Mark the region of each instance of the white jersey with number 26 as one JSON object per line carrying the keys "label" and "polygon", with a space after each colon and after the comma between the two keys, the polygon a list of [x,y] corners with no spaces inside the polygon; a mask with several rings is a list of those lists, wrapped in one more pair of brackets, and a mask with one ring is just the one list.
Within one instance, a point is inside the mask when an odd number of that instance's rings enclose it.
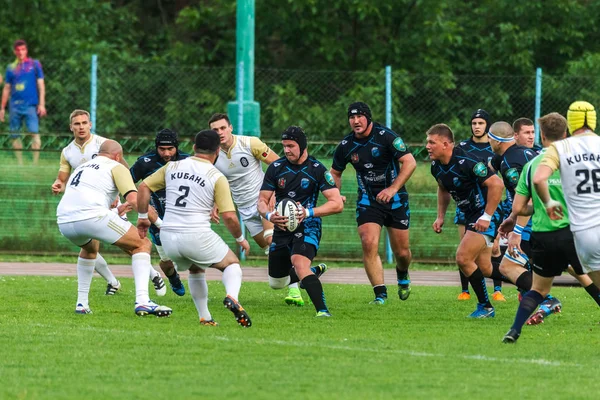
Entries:
{"label": "white jersey with number 26", "polygon": [[541,164],[560,171],[562,185],[567,204],[571,229],[574,232],[591,228],[600,225],[600,137],[593,132],[589,131],[553,143],[548,149]]}

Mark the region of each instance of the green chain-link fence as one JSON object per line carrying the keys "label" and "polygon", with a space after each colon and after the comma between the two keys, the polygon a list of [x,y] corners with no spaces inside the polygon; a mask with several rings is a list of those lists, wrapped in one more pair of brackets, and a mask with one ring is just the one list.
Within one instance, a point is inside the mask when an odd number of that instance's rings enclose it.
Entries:
{"label": "green chain-link fence", "polygon": [[[155,131],[167,126],[181,132],[184,150],[191,151],[188,139],[205,126],[212,112],[225,112],[227,102],[235,98],[235,69],[161,65],[144,62],[133,64],[111,64],[100,59],[98,67],[98,98],[96,130],[101,135],[119,140],[132,161],[151,147]],[[49,188],[56,175],[59,151],[71,140],[67,117],[74,108],[90,109],[90,56],[76,62],[63,63],[42,60],[46,78],[48,115],[41,123],[43,153],[38,167],[29,166],[19,167],[13,164],[7,124],[0,124],[0,144],[2,163],[0,188],[4,209],[2,213],[3,228],[0,234],[0,251],[26,251],[59,252],[75,250],[57,232],[54,215],[58,198],[51,196]],[[365,72],[256,69],[255,76],[255,100],[261,104],[261,131],[263,139],[281,154],[277,138],[284,128],[292,124],[302,125],[309,133],[310,151],[329,166],[334,146],[348,130],[345,107],[354,100],[364,100],[371,106],[375,120],[385,122],[385,72]],[[512,121],[519,117],[534,117],[536,75],[526,76],[426,76],[392,72],[392,127],[403,136],[418,159],[424,160],[426,155],[422,146],[426,129],[434,123],[447,122],[461,139],[469,137],[469,116],[477,108],[486,108],[495,120]],[[435,182],[431,182],[426,165],[420,165],[418,173],[409,186],[412,213],[411,234],[413,253],[419,259],[451,260],[456,246],[456,235],[432,236],[430,226],[435,216]],[[360,259],[361,253],[354,220],[355,183],[350,175],[342,190],[349,198],[344,214],[324,219],[324,240],[321,256]],[[583,99],[600,106],[600,77],[543,76],[541,114],[553,111],[564,113],[572,100]],[[25,148],[29,149],[29,141],[25,138]]]}

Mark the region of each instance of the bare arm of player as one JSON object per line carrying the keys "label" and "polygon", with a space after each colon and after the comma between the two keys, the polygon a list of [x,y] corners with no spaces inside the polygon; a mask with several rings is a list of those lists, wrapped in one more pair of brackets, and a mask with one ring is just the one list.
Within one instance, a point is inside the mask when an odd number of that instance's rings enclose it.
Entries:
{"label": "bare arm of player", "polygon": [[394,180],[390,186],[384,189],[378,193],[376,200],[381,203],[389,203],[392,199],[397,193],[403,185],[405,185],[408,180],[412,175],[416,169],[417,165],[413,155],[409,153],[398,159],[398,160],[401,165],[400,171],[398,175]]}
{"label": "bare arm of player", "polygon": [[45,104],[45,83],[43,78],[38,78],[36,84],[37,82],[38,96],[38,101],[37,114],[41,117],[45,117],[47,113],[46,111]]}
{"label": "bare arm of player", "polygon": [[222,220],[225,226],[228,230],[234,237],[245,253],[248,254],[250,251],[250,246],[247,240],[243,238],[243,234],[241,228],[237,215],[236,211],[229,211],[221,213]]}
{"label": "bare arm of player", "polygon": [[551,219],[556,220],[562,219],[564,214],[563,212],[562,203],[552,199],[549,192],[548,179],[554,172],[548,165],[540,164],[536,170],[533,180],[533,185],[541,200],[544,204],[547,212]]}
{"label": "bare arm of player", "polygon": [[[486,204],[484,212],[485,214],[480,217],[475,223],[474,228],[479,232],[485,231],[489,228],[491,217],[496,212],[498,205],[501,200],[504,187],[503,181],[496,175],[492,175],[482,183],[487,189],[487,195]],[[489,218],[483,218],[486,214]]]}
{"label": "bare arm of player", "polygon": [[286,230],[287,217],[282,216],[278,214],[276,210],[270,212],[271,208],[269,206],[270,199],[274,196],[274,191],[266,190],[261,190],[259,193],[259,197],[257,207],[258,212],[261,216],[275,225],[277,225],[281,229]]}
{"label": "bare arm of player", "polygon": [[0,111],[0,122],[5,122],[5,110],[7,105],[11,90],[11,86],[7,81],[4,85],[2,92],[1,104]]}
{"label": "bare arm of player", "polygon": [[434,231],[437,233],[441,233],[444,222],[447,209],[451,199],[450,193],[443,188],[442,186],[438,185],[437,194],[437,217],[432,226]]}
{"label": "bare arm of player", "polygon": [[[341,181],[342,176],[342,172],[331,168],[330,171],[335,183],[336,188],[337,187],[341,195],[341,191],[342,179]],[[346,196],[341,196],[341,198],[344,203],[346,202]]]}
{"label": "bare arm of player", "polygon": [[69,172],[59,171],[58,175],[52,186],[52,193],[56,195],[64,191],[65,187],[65,185],[69,177]]}
{"label": "bare arm of player", "polygon": [[518,215],[531,215],[533,211],[532,207],[529,207],[530,201],[530,197],[523,195],[517,193],[513,201],[511,214],[503,221],[499,228],[498,232],[502,237],[507,238],[509,233],[513,231],[514,227],[517,222]]}
{"label": "bare arm of player", "polygon": [[[327,201],[319,207],[312,208],[312,216],[317,217],[323,217],[334,214],[341,213],[344,207],[344,203],[339,192],[338,188],[332,188],[322,192]],[[302,205],[298,204],[299,212],[299,223],[301,223],[307,215],[307,211]]]}

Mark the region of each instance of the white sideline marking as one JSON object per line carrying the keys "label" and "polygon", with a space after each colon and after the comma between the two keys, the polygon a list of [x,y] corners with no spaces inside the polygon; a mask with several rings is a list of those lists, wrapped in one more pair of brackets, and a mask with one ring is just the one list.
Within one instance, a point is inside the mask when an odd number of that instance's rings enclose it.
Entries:
{"label": "white sideline marking", "polygon": [[[341,350],[353,352],[380,353],[390,353],[415,357],[424,357],[447,358],[455,359],[459,358],[478,361],[526,364],[531,364],[558,367],[583,367],[583,364],[567,362],[542,359],[510,358],[504,358],[492,357],[480,354],[470,355],[449,355],[441,353],[432,353],[408,350],[398,350],[332,345],[328,345],[311,342],[295,342],[279,340],[248,340],[233,338],[222,336],[215,336],[214,339],[226,342],[252,342],[259,345],[274,345],[296,347],[315,347],[332,350]],[[100,328],[88,326],[79,326],[78,330],[110,333],[131,334],[129,330],[106,328]],[[186,339],[197,339],[196,335],[183,335],[170,332],[169,338]],[[30,326],[45,328],[51,328],[56,326],[45,324],[35,323]],[[154,336],[149,331],[147,336]],[[139,334],[144,334],[144,332],[136,332]]]}

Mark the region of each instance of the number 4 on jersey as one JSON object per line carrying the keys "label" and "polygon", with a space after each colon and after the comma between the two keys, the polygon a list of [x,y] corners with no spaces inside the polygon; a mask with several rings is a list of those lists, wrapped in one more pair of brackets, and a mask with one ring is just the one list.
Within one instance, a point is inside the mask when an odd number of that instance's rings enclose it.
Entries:
{"label": "number 4 on jersey", "polygon": [[81,177],[83,170],[81,170],[75,175],[71,181],[70,185],[75,187],[79,185]]}

